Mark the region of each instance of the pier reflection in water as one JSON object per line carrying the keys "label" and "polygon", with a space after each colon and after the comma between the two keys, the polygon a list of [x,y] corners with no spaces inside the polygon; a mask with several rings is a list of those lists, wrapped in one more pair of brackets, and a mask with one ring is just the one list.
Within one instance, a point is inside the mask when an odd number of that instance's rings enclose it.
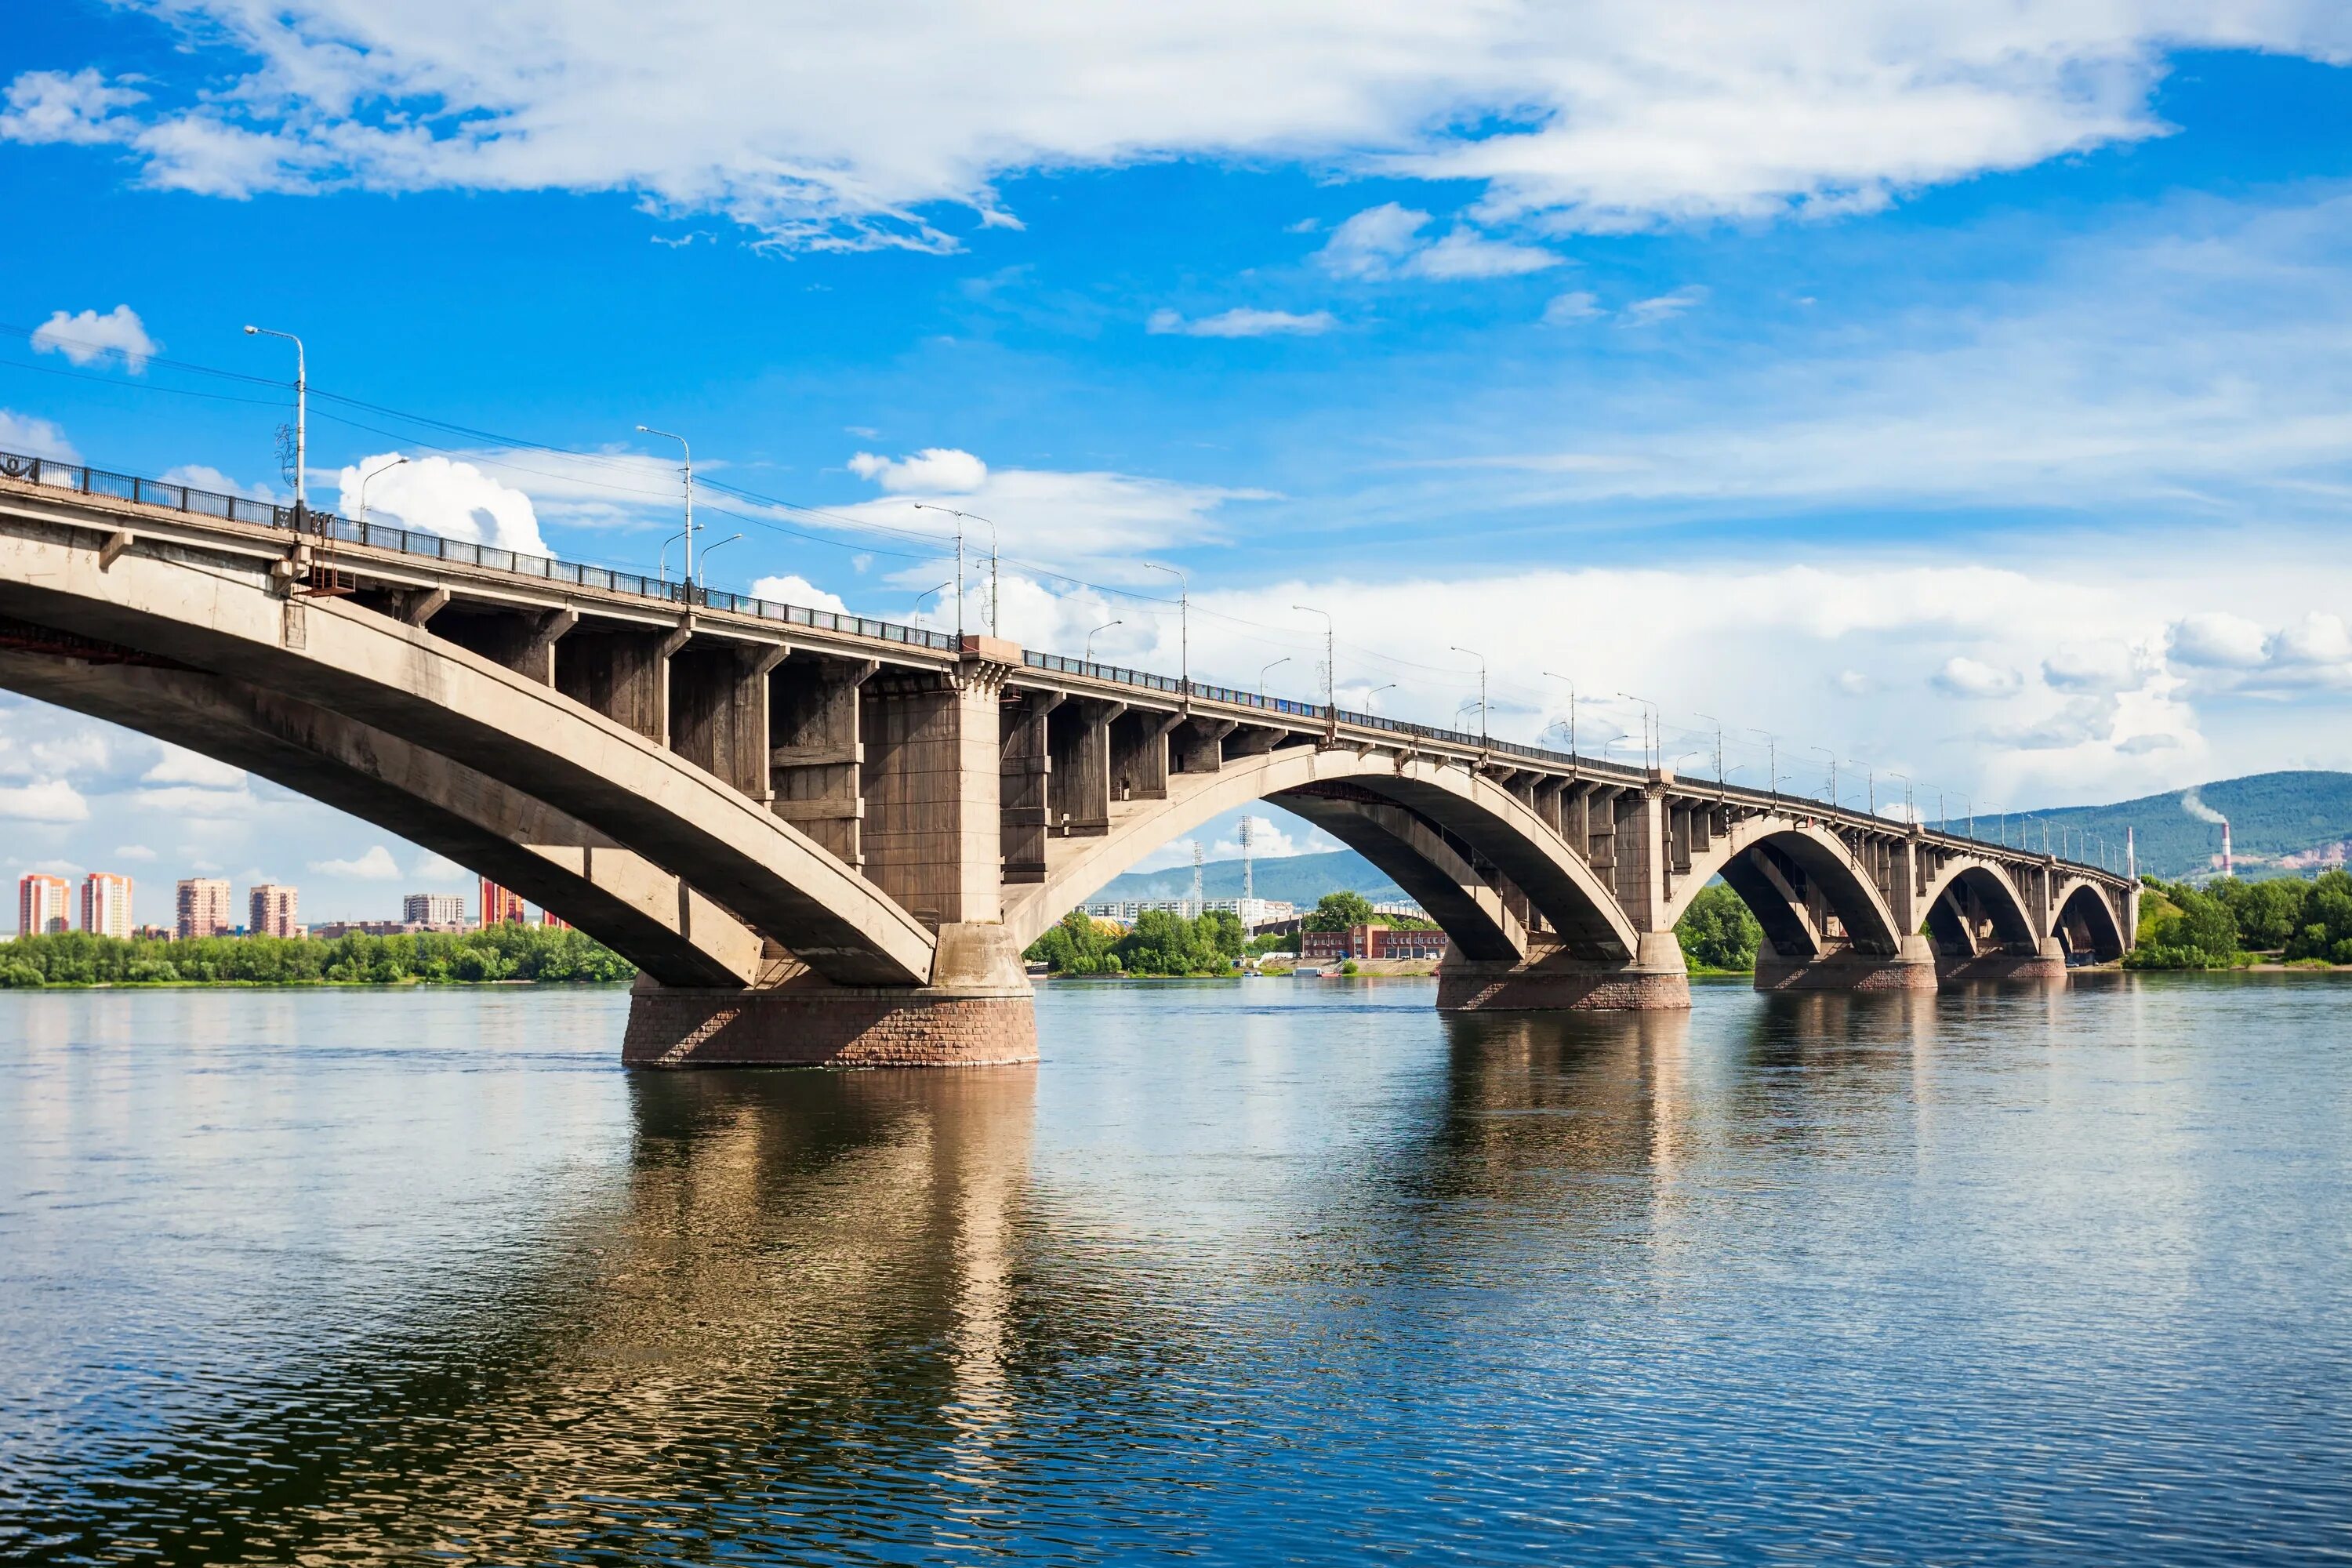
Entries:
{"label": "pier reflection in water", "polygon": [[1055,986],[1043,1001],[1044,1065],[950,1073],[621,1075],[608,1059],[614,998],[550,995],[0,997],[0,1553],[72,1560],[825,1560],[1436,1557],[1499,1562],[1804,1559],[2008,1562],[2290,1560],[2343,1548],[2352,1508],[2346,1139],[2352,1080],[2334,1020],[2352,988],[2113,980],[2063,989],[1851,997],[1702,986],[1694,1014],[1436,1018],[1423,985]]}

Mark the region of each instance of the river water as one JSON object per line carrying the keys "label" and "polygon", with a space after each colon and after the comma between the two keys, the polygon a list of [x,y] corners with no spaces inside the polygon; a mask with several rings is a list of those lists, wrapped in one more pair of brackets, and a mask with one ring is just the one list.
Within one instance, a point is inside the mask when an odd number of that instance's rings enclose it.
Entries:
{"label": "river water", "polygon": [[0,1557],[43,1561],[1077,1562],[1189,1555],[1211,1562],[2302,1563],[2352,1555],[2352,985],[2325,977],[2103,977],[2064,989],[1874,998],[1759,998],[1738,984],[1702,984],[1690,1016],[1438,1018],[1425,982],[1055,984],[1040,998],[1041,1066],[944,1073],[629,1075],[614,1060],[625,995],[611,991],[0,994]]}

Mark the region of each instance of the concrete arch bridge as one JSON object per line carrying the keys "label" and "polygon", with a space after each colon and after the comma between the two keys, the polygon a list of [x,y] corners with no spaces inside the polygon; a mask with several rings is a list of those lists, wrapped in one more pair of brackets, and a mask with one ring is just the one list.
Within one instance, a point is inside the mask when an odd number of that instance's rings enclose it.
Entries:
{"label": "concrete arch bridge", "polygon": [[491,876],[615,948],[641,967],[624,1050],[632,1063],[978,1063],[1034,1057],[1031,992],[1018,955],[1046,926],[1158,845],[1234,807],[1272,799],[1359,849],[1427,907],[1451,936],[1438,1005],[1454,1009],[1687,1006],[1686,970],[1673,928],[1699,889],[1718,875],[1756,911],[1767,936],[1759,987],[1916,988],[1968,977],[2062,977],[2068,963],[2119,959],[2137,927],[2137,883],[2114,872],[1812,802],[1024,650],[1009,644],[789,606],[0,453],[0,686],[145,731],[321,799]]}

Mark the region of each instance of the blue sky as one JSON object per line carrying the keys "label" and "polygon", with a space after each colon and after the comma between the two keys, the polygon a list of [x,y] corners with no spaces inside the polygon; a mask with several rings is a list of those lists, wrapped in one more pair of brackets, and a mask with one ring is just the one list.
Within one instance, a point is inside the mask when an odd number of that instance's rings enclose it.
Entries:
{"label": "blue sky", "polygon": [[[1711,772],[1718,714],[1734,777],[1761,783],[1770,745],[1790,787],[1900,772],[1990,810],[2107,799],[2277,766],[2352,766],[2341,722],[2352,663],[2344,615],[2350,24],[2321,5],[1906,5],[1442,7],[1275,1],[1233,12],[905,5],[777,16],[734,0],[635,12],[545,0],[58,5],[18,22],[0,117],[0,202],[19,216],[0,278],[0,445],[279,490],[277,390],[178,367],[285,377],[286,347],[241,336],[247,320],[303,333],[315,387],[370,405],[314,404],[310,486],[328,504],[368,459],[413,458],[370,490],[385,515],[647,568],[676,525],[674,459],[635,425],[688,432],[700,472],[765,500],[708,496],[713,580],[907,618],[948,570],[922,500],[989,515],[1003,534],[1005,632],[1034,647],[1106,655],[1172,669],[1176,623],[1149,557],[1192,574],[1195,673],[1308,695],[1320,689],[1318,605],[1338,618],[1342,699],[1474,727],[1480,650],[1496,731],[1531,736],[1565,719],[1570,675],[1587,750],[1636,726],[1630,691],[1661,705],[1671,759]],[[9,699],[0,709],[0,827],[12,866],[115,867],[160,883],[201,867],[300,881],[311,916],[383,912],[402,889],[457,875],[378,831],[121,732]]]}

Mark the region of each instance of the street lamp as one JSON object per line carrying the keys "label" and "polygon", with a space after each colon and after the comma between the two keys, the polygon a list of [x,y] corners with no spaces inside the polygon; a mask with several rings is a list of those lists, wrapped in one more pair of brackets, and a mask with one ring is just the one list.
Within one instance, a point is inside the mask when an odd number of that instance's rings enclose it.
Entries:
{"label": "street lamp", "polygon": [[1288,655],[1263,666],[1261,671],[1259,693],[1263,703],[1266,697],[1266,678],[1271,669],[1292,661]]}
{"label": "street lamp", "polygon": [[1189,580],[1184,573],[1174,567],[1149,561],[1139,563],[1147,568],[1166,572],[1178,577],[1180,584],[1180,685],[1188,708],[1191,692],[1189,679]]}
{"label": "street lamp", "polygon": [[1321,615],[1327,623],[1326,655],[1325,662],[1327,735],[1336,738],[1337,713],[1336,698],[1336,648],[1335,622],[1328,612],[1309,606],[1293,605],[1294,611]]}
{"label": "street lamp", "polygon": [[1905,820],[1906,826],[1916,822],[1916,812],[1914,803],[1914,781],[1907,775],[1890,770],[1890,776],[1905,781]]}
{"label": "street lamp", "polygon": [[1717,781],[1719,785],[1726,782],[1725,752],[1722,721],[1713,716],[1699,713],[1696,715],[1715,725],[1716,734],[1715,759],[1717,763]]}
{"label": "street lamp", "polygon": [[1769,774],[1769,790],[1777,805],[1779,776],[1777,770],[1777,736],[1771,732],[1748,726],[1747,732],[1757,734],[1768,740],[1768,768]]}
{"label": "street lamp", "polygon": [[1574,759],[1577,754],[1576,728],[1576,710],[1577,700],[1575,683],[1570,677],[1548,670],[1540,672],[1547,678],[1560,679],[1568,686],[1570,698],[1569,732],[1570,759]]}
{"label": "street lamp", "polygon": [[1115,619],[1094,628],[1087,633],[1085,641],[1085,662],[1092,664],[1091,647],[1094,637],[1101,631],[1123,626],[1123,619]]}
{"label": "street lamp", "polygon": [[1815,745],[1807,749],[1822,752],[1829,758],[1829,770],[1828,773],[1830,802],[1833,808],[1839,808],[1837,779],[1837,759],[1830,749]]}
{"label": "street lamp", "polygon": [[387,462],[363,475],[359,487],[359,520],[364,542],[364,531],[368,516],[367,486],[375,478],[387,471],[392,468],[406,464],[410,461],[405,456],[395,456]]}
{"label": "street lamp", "polygon": [[307,458],[307,382],[305,350],[301,340],[295,334],[247,324],[243,329],[246,335],[265,335],[280,338],[294,343],[297,355],[297,412],[294,474],[295,505],[298,528],[307,517],[305,471]]}
{"label": "street lamp", "polygon": [[1487,664],[1484,654],[1458,646],[1450,645],[1450,651],[1461,652],[1478,659],[1480,679],[1478,704],[1481,717],[1480,735],[1482,749],[1489,744],[1489,712],[1487,701]]}
{"label": "street lamp", "polygon": [[951,581],[942,583],[918,595],[914,603],[914,618],[919,623],[922,601],[953,585]]}
{"label": "street lamp", "polygon": [[682,531],[668,536],[662,544],[658,557],[657,572],[661,582],[667,584],[667,551],[670,544],[677,542],[687,536]]}
{"label": "street lamp", "polygon": [[1662,741],[1662,723],[1657,721],[1659,711],[1658,705],[1645,699],[1622,691],[1616,694],[1620,699],[1634,701],[1648,710],[1644,715],[1644,765],[1647,769],[1655,768],[1658,747]]}
{"label": "street lamp", "polygon": [[692,516],[692,479],[690,447],[684,437],[640,424],[635,426],[636,431],[679,441],[684,454],[685,496],[683,577],[689,584],[694,581],[693,539],[695,526]]}
{"label": "street lamp", "polygon": [[1395,689],[1399,683],[1391,682],[1373,689],[1367,692],[1363,700],[1366,710],[1370,712],[1376,711],[1372,706],[1372,700],[1385,690]]}
{"label": "street lamp", "polygon": [[[996,524],[989,518],[929,503],[913,503],[915,510],[940,511],[961,520],[981,521],[988,526],[991,535],[991,570],[988,621],[990,636],[1000,636],[998,629],[998,536]],[[962,530],[958,528],[958,575],[960,601],[963,574]],[[961,632],[961,612],[958,627]]]}
{"label": "street lamp", "polygon": [[707,571],[709,556],[718,549],[742,539],[744,535],[739,531],[718,542],[705,549],[700,572],[701,570],[700,584],[707,594]]}

